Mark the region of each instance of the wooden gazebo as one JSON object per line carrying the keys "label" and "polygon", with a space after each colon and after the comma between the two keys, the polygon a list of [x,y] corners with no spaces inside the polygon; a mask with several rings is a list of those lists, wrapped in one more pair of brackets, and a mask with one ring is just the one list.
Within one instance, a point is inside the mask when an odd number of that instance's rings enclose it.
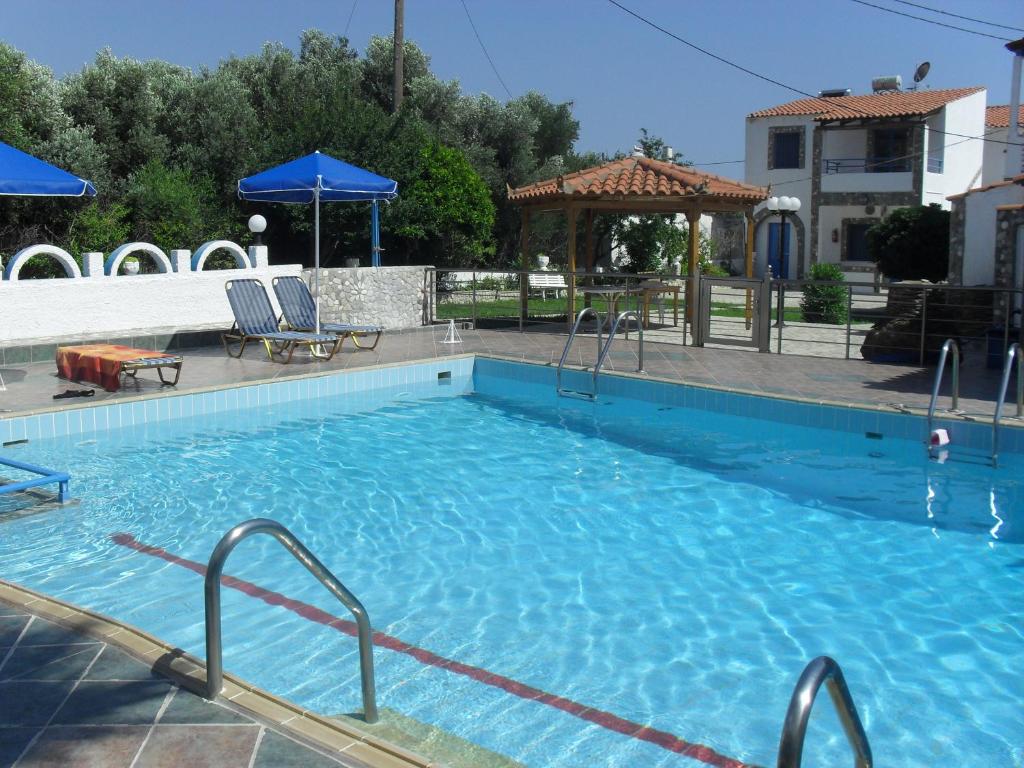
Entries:
{"label": "wooden gazebo", "polygon": [[[523,267],[529,264],[528,239],[531,214],[549,211],[564,211],[568,225],[568,271],[576,271],[577,218],[582,211],[585,216],[585,267],[588,272],[593,270],[595,257],[593,231],[594,213],[637,215],[685,213],[691,232],[698,232],[702,213],[725,212],[740,212],[745,215],[747,226],[745,270],[748,277],[753,275],[753,208],[769,196],[766,189],[669,162],[643,157],[626,157],[581,171],[509,190],[508,199],[522,208],[521,250]],[[689,275],[695,274],[697,270],[699,237],[689,237]],[[693,281],[687,281],[687,313],[693,305]],[[570,309],[574,307],[574,280],[569,280]]]}

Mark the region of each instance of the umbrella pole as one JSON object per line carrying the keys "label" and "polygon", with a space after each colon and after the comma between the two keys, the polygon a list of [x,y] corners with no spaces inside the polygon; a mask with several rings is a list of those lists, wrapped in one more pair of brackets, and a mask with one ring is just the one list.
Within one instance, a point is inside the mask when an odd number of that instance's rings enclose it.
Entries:
{"label": "umbrella pole", "polygon": [[378,201],[372,200],[372,226],[371,247],[372,255],[371,263],[373,267],[380,267],[379,237],[379,216]]}
{"label": "umbrella pole", "polygon": [[315,230],[315,267],[314,278],[315,296],[316,300],[315,305],[315,333],[320,334],[320,297],[319,282],[320,260],[319,214],[320,186],[320,178],[318,175],[316,186],[314,190]]}

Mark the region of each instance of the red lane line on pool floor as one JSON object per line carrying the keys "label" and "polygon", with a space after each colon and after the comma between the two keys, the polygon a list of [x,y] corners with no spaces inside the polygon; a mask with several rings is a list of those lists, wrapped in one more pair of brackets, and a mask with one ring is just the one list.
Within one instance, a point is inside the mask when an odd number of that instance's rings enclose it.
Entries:
{"label": "red lane line on pool floor", "polygon": [[[668,751],[684,755],[717,768],[754,768],[747,764],[720,754],[710,747],[686,741],[668,732],[642,725],[615,715],[542,690],[498,674],[444,657],[376,630],[373,635],[374,645],[409,656],[424,664],[467,677],[524,699],[544,704],[617,733],[656,745]],[[356,626],[354,622],[337,617],[312,605],[292,599],[244,580],[224,574],[221,584],[272,605],[283,607],[306,619],[334,629],[350,636],[356,636]],[[207,569],[203,564],[183,558],[161,548],[142,543],[129,533],[115,533],[110,537],[113,542],[141,553],[159,558],[205,576]]]}

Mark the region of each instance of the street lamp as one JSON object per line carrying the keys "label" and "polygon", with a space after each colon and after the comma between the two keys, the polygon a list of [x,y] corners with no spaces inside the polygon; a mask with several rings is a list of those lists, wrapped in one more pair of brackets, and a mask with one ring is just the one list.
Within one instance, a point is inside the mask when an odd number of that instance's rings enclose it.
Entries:
{"label": "street lamp", "polygon": [[265,230],[267,225],[266,219],[261,215],[257,214],[250,217],[248,221],[248,227],[254,236],[254,245],[262,245],[262,234]]}
{"label": "street lamp", "polygon": [[780,214],[780,225],[778,241],[778,266],[780,274],[777,276],[780,280],[779,286],[777,316],[776,327],[785,327],[784,316],[784,289],[782,281],[789,276],[781,273],[789,272],[783,268],[784,262],[784,243],[786,231],[786,215],[798,212],[801,206],[801,202],[799,198],[792,196],[771,196],[766,202],[766,206],[769,211]]}

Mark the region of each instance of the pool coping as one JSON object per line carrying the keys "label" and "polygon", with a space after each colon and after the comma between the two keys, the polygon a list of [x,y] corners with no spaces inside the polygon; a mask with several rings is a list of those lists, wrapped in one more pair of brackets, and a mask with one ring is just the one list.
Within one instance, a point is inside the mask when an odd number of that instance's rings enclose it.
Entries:
{"label": "pool coping", "polygon": [[[224,687],[221,697],[258,720],[302,741],[308,742],[338,759],[352,759],[369,768],[442,768],[441,764],[352,727],[346,722],[322,716],[259,688],[231,673],[224,671]],[[0,578],[0,601],[77,632],[94,637],[118,648],[189,691],[203,696],[206,683],[206,667],[203,661],[131,625]]]}

